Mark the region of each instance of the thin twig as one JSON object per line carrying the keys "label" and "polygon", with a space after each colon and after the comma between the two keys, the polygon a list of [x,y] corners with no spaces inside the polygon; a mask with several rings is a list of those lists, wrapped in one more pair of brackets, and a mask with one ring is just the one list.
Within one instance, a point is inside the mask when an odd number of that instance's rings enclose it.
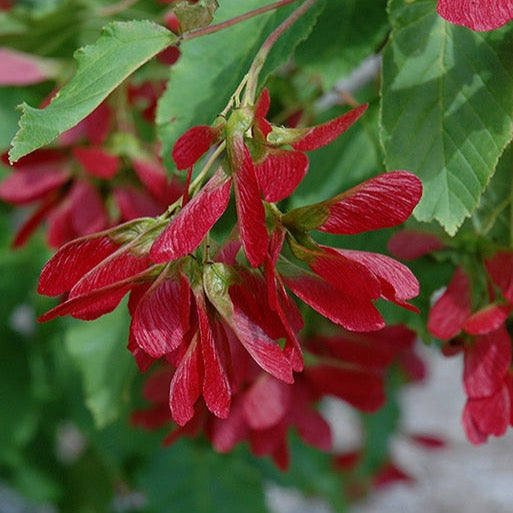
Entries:
{"label": "thin twig", "polygon": [[198,37],[217,32],[224,29],[246,20],[269,11],[297,1],[299,0],[280,0],[276,2],[248,12],[228,20],[224,22],[195,30],[187,33],[182,36],[182,40],[189,40]]}
{"label": "thin twig", "polygon": [[305,0],[303,4],[301,5],[289,16],[269,35],[260,48],[254,59],[248,72],[248,81],[242,102],[244,104],[252,104],[255,96],[259,75],[270,51],[279,38],[306,12],[318,1],[316,0]]}

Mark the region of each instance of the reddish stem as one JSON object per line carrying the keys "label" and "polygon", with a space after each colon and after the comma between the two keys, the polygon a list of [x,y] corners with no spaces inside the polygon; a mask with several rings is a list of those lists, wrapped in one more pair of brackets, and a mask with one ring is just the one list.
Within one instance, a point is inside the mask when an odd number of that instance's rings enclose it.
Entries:
{"label": "reddish stem", "polygon": [[248,72],[248,80],[242,103],[245,104],[253,104],[257,86],[259,75],[270,51],[279,38],[306,12],[318,1],[316,0],[306,0],[294,11],[269,35],[260,48],[254,59],[252,64]]}
{"label": "reddish stem", "polygon": [[297,1],[299,0],[280,0],[276,2],[251,11],[218,24],[198,29],[183,35],[182,40],[187,40],[217,32],[224,29],[246,20],[269,11]]}

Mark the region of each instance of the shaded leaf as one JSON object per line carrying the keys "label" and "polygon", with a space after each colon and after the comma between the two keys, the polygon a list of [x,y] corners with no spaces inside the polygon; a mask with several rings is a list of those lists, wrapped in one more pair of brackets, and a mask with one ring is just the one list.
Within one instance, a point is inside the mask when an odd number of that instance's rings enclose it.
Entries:
{"label": "shaded leaf", "polygon": [[[284,33],[271,50],[260,74],[260,83],[264,84],[271,73],[272,73],[279,67],[287,63],[294,55],[298,46],[310,36],[312,30],[316,24],[319,17],[326,7],[326,0],[319,0],[302,15],[294,24],[291,29]],[[297,8],[297,4],[293,4],[289,9],[279,9],[274,16],[272,24],[272,29],[277,25],[277,18],[284,17]]]}
{"label": "shaded leaf", "polygon": [[170,448],[158,450],[140,474],[139,480],[141,488],[147,496],[151,511],[158,513],[192,512],[197,513],[210,513],[215,510],[225,513],[266,513],[267,509],[264,500],[261,474],[249,463],[247,455],[236,449],[232,454],[220,455],[204,445],[191,443],[181,439]]}
{"label": "shaded leaf", "polygon": [[23,101],[31,103],[38,103],[42,99],[33,91],[34,87],[19,87],[15,88],[7,87],[2,87],[0,90],[0,96],[2,100],[0,103],[0,153],[7,149],[17,130],[17,122],[19,116],[15,107]]}
{"label": "shaded leaf", "polygon": [[320,14],[318,21],[306,43],[299,46],[296,52],[296,60],[298,65],[319,77],[325,89],[329,89],[340,79],[347,75],[366,57],[374,53],[381,42],[385,37],[388,26],[386,14],[386,0],[328,0],[325,10]]}
{"label": "shaded leaf", "polygon": [[94,322],[80,323],[68,330],[65,336],[65,344],[67,350],[76,364],[82,377],[87,406],[90,410],[98,428],[102,428],[118,418],[126,404],[128,388],[135,366],[132,362],[132,356],[126,349],[126,341],[128,334],[128,319],[124,308],[116,311]]}
{"label": "shaded leaf", "polygon": [[388,251],[395,257],[408,261],[417,259],[425,255],[444,248],[443,242],[434,234],[411,229],[406,229],[397,232],[391,237],[387,246]]}
{"label": "shaded leaf", "polygon": [[80,163],[86,172],[87,171],[92,176],[105,179],[111,179],[117,172],[120,166],[119,156],[111,154],[99,147],[75,147],[72,151],[74,156]]}

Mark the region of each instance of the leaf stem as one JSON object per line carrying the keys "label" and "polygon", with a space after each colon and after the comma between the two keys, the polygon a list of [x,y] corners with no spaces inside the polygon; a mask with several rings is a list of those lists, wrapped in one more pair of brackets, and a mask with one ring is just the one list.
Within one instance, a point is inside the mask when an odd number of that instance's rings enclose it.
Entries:
{"label": "leaf stem", "polygon": [[230,19],[224,22],[195,30],[187,33],[182,36],[182,40],[185,41],[220,31],[243,21],[264,13],[281,7],[299,0],[280,0],[273,3],[253,10]]}
{"label": "leaf stem", "polygon": [[244,95],[242,102],[243,105],[254,104],[259,75],[272,48],[277,41],[297,20],[317,2],[317,0],[305,0],[303,4],[294,11],[269,35],[260,48],[254,59],[248,72],[248,80]]}
{"label": "leaf stem", "polygon": [[224,110],[218,115],[224,119],[235,103],[235,107],[239,107],[240,103],[240,95],[248,80],[248,75],[246,74],[239,85],[236,90],[230,98],[230,99]]}

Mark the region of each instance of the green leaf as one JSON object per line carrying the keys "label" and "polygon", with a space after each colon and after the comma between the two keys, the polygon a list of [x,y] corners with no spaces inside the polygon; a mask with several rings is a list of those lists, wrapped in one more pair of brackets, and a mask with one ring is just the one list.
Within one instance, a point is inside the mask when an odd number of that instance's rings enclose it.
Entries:
{"label": "green leaf", "polygon": [[[170,156],[175,140],[191,126],[202,124],[210,125],[229,101],[229,97],[236,89],[249,67],[251,61],[263,37],[263,32],[272,13],[266,13],[216,33],[185,42],[181,47],[182,54],[179,60],[171,69],[170,80],[165,92],[159,101],[156,120],[162,145],[162,154],[165,162],[171,165]],[[242,6],[240,0],[223,0],[221,7],[217,10],[214,23],[219,23],[248,11],[262,6],[261,0],[245,0]]]}
{"label": "green leaf", "polygon": [[23,339],[10,331],[5,323],[1,322],[2,331],[5,335],[0,345],[2,356],[0,363],[0,394],[2,398],[2,407],[0,411],[0,448],[4,464],[9,462],[17,448],[26,445],[33,436],[38,424],[39,409],[31,391],[31,377],[27,362],[27,355],[24,351]]}
{"label": "green leaf", "polygon": [[478,205],[481,195],[494,171],[500,156],[511,138],[513,126],[513,55],[511,45],[512,26],[488,33],[478,33],[448,24],[438,16],[435,9],[436,3],[431,0],[418,0],[412,3],[401,0],[390,0],[389,9],[393,32],[383,58],[382,109],[382,140],[386,155],[387,169],[405,169],[416,173],[424,183],[424,195],[414,213],[419,221],[437,220],[451,236]]}
{"label": "green leaf", "polygon": [[20,122],[20,128],[15,138],[9,155],[12,162],[50,142],[63,132],[75,125],[90,113],[124,80],[138,68],[174,41],[176,36],[163,27],[147,21],[134,21],[112,23],[106,26],[96,43],[78,50],[75,54],[77,62],[77,71],[71,80],[60,92],[46,108],[42,110],[33,108],[24,103],[21,107],[23,112]]}
{"label": "green leaf", "polygon": [[131,377],[135,368],[132,356],[126,348],[129,321],[126,311],[119,307],[114,312],[93,322],[81,322],[67,331],[65,338],[66,348],[79,369],[82,377],[86,399],[86,403],[92,414],[98,428],[102,428],[115,420],[122,411],[127,401]]}
{"label": "green leaf", "polygon": [[[259,80],[260,84],[264,84],[271,73],[272,73],[279,67],[287,63],[293,57],[297,47],[305,40],[309,37],[321,14],[326,6],[326,0],[320,0],[315,4],[293,24],[291,28],[281,36],[273,47],[268,56],[265,64],[260,74]],[[284,17],[297,9],[297,5],[293,4],[288,10],[282,10],[278,11],[269,24],[269,33],[278,25],[277,18]]]}
{"label": "green leaf", "polygon": [[511,233],[512,199],[512,187],[513,149],[511,144],[504,152],[500,159],[493,177],[481,198],[478,210],[472,215],[472,224],[475,231],[484,236],[489,240],[501,245],[508,245],[513,248],[513,234]]}
{"label": "green leaf", "polygon": [[326,9],[320,16],[317,24],[307,42],[299,46],[295,56],[297,64],[311,73],[318,75],[325,90],[329,89],[341,78],[347,75],[366,57],[374,53],[385,37],[388,29],[388,23],[386,13],[386,0],[328,0]]}
{"label": "green leaf", "polygon": [[31,504],[32,501],[38,502],[54,501],[59,495],[59,485],[48,472],[48,469],[40,468],[26,461],[23,465],[19,465],[15,470],[15,475],[13,480],[14,488],[21,494],[20,499],[20,503],[25,498],[24,508],[21,503],[18,507],[31,511],[40,512],[45,510],[37,508],[35,504]]}
{"label": "green leaf", "polygon": [[140,475],[139,479],[141,487],[148,499],[150,511],[154,513],[175,513],[179,512],[210,513],[264,513],[268,510],[265,505],[260,473],[249,463],[247,454],[240,449],[235,449],[229,454],[219,455],[209,447],[196,442],[181,440],[170,448],[158,450]]}
{"label": "green leaf", "polygon": [[92,447],[87,449],[80,456],[78,460],[67,466],[63,481],[65,492],[60,503],[60,511],[70,511],[81,513],[113,511],[110,507],[113,501],[113,496],[114,481],[109,463],[104,454],[97,452]]}
{"label": "green leaf", "polygon": [[15,462],[18,457],[18,450],[30,442],[34,436],[41,421],[41,399],[44,394],[35,374],[43,343],[41,336],[41,326],[35,326],[35,319],[31,318],[35,301],[30,291],[35,289],[38,274],[47,253],[41,241],[36,240],[14,253],[9,246],[12,235],[10,221],[4,205],[0,209],[0,284],[0,350],[0,396],[2,400],[0,411],[0,451],[2,463],[8,465]]}

